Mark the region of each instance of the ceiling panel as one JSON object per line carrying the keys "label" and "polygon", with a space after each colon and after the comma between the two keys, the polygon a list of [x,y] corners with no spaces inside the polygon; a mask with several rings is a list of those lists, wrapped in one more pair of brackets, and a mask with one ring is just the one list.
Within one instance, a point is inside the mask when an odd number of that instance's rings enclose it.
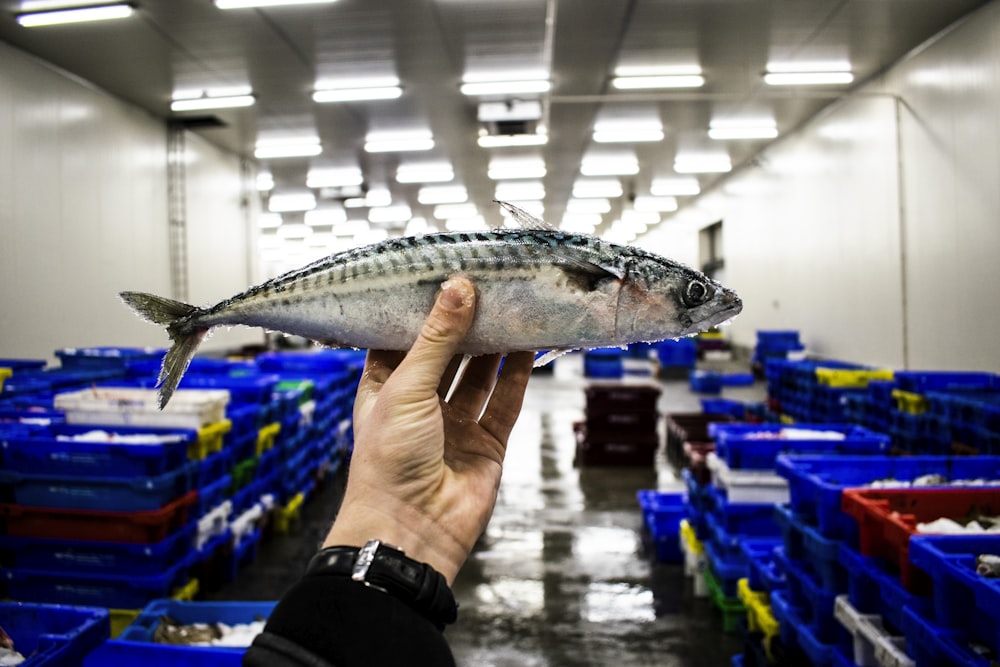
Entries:
{"label": "ceiling panel", "polygon": [[[545,218],[558,224],[581,169],[581,158],[598,150],[635,154],[639,173],[620,177],[624,190],[603,219],[604,227],[629,204],[629,194],[648,194],[652,179],[673,176],[676,152],[691,149],[726,151],[737,166],[765,147],[767,140],[711,141],[706,134],[712,120],[770,116],[784,135],[851,88],[780,89],[763,85],[762,75],[770,59],[844,59],[852,63],[856,86],[985,1],[976,0],[633,0],[582,2],[578,0],[345,0],[325,5],[222,11],[209,0],[142,0],[133,18],[112,22],[25,29],[15,23],[19,1],[0,0],[0,39],[47,60],[164,119],[180,121],[211,113],[222,126],[197,130],[212,142],[250,157],[259,138],[305,133],[320,137],[324,151],[317,157],[264,161],[260,167],[274,174],[275,191],[303,189],[309,168],[354,165],[363,170],[367,187],[389,189],[393,200],[432,220],[433,207],[418,203],[419,184],[397,184],[395,174],[399,162],[446,161],[454,165],[454,184],[465,186],[490,225],[502,224],[492,202],[497,183],[486,175],[491,159],[504,155],[535,155],[544,158]],[[552,88],[547,94],[504,96],[500,100],[540,99],[549,142],[539,147],[481,149],[476,140],[483,128],[476,118],[480,98],[466,97],[459,90],[464,76],[485,71],[532,70],[548,73]],[[609,83],[617,65],[699,64],[706,84],[691,90],[614,90]],[[335,78],[368,78],[398,76],[404,93],[398,99],[318,105],[311,96],[318,82]],[[257,101],[251,108],[170,114],[170,98],[177,90],[250,85]],[[659,118],[665,134],[661,142],[595,146],[592,137],[595,120]],[[433,132],[434,148],[417,153],[365,153],[365,136],[373,130],[422,127]],[[720,176],[699,175],[703,190]],[[350,209],[350,217],[365,217],[368,209]],[[288,222],[301,222],[302,214],[290,214]]]}

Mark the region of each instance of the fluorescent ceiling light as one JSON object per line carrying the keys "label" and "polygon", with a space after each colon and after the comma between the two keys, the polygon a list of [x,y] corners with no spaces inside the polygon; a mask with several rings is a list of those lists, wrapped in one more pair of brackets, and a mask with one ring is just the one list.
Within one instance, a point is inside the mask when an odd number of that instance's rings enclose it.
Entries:
{"label": "fluorescent ceiling light", "polygon": [[337,205],[307,211],[304,216],[304,223],[309,226],[333,226],[345,222],[347,218],[345,209],[341,206]]}
{"label": "fluorescent ceiling light", "polygon": [[683,178],[667,178],[653,179],[650,188],[650,193],[654,196],[658,197],[677,196],[696,195],[700,194],[700,186],[697,179],[692,177],[685,177]]}
{"label": "fluorescent ceiling light", "polygon": [[489,229],[482,215],[475,215],[477,216],[458,218],[450,218],[446,220],[445,225],[446,229],[453,232],[464,231],[477,231]]}
{"label": "fluorescent ceiling light", "polygon": [[307,174],[306,186],[310,188],[340,187],[361,185],[364,181],[363,173],[360,168],[354,167],[347,167],[343,168],[324,168],[310,169]]}
{"label": "fluorescent ceiling light", "polygon": [[17,14],[16,20],[22,27],[34,27],[83,22],[88,22],[126,18],[132,15],[134,8],[130,3],[117,3],[111,4],[85,6]]}
{"label": "fluorescent ceiling light", "polygon": [[598,213],[573,213],[571,212],[564,215],[560,225],[561,228],[566,229],[571,228],[575,230],[581,230],[588,233],[592,232],[603,220],[602,216]]}
{"label": "fluorescent ceiling light", "polygon": [[468,201],[468,194],[465,186],[429,186],[420,188],[418,192],[418,202],[427,205],[458,203],[462,203]]}
{"label": "fluorescent ceiling light", "polygon": [[585,176],[633,175],[639,173],[639,165],[637,159],[631,156],[609,156],[605,157],[597,156],[583,158],[580,168],[580,173]]}
{"label": "fluorescent ceiling light", "polygon": [[545,198],[545,189],[543,183],[539,181],[509,181],[498,183],[495,190],[495,198],[500,201],[511,202],[517,200],[540,200]]}
{"label": "fluorescent ceiling light", "polygon": [[364,150],[369,153],[392,152],[421,151],[432,149],[435,145],[432,134],[427,130],[410,132],[374,132],[367,135]]}
{"label": "fluorescent ceiling light", "polygon": [[848,84],[854,81],[850,63],[845,61],[821,62],[784,62],[776,61],[767,63],[764,79],[768,85],[839,85]]}
{"label": "fluorescent ceiling light", "polygon": [[288,194],[272,194],[268,200],[268,210],[275,213],[307,211],[316,207],[316,201],[315,196],[311,193],[292,193]]}
{"label": "fluorescent ceiling light", "polygon": [[432,231],[425,218],[421,216],[417,216],[410,219],[407,223],[405,229],[404,234],[408,236],[413,236],[428,233]]}
{"label": "fluorescent ceiling light", "polygon": [[633,202],[634,210],[639,211],[671,212],[678,210],[678,204],[676,198],[669,196],[637,196]]}
{"label": "fluorescent ceiling light", "polygon": [[654,211],[642,211],[634,209],[627,209],[622,212],[620,220],[620,225],[650,225],[660,222],[660,216],[658,212]]}
{"label": "fluorescent ceiling light", "polygon": [[373,223],[389,223],[406,222],[413,216],[410,207],[406,205],[392,205],[394,206],[377,207],[371,208],[368,213],[368,220]]}
{"label": "fluorescent ceiling light", "polygon": [[365,219],[357,219],[353,220],[347,220],[333,225],[331,232],[336,236],[342,236],[346,237],[355,236],[368,232],[370,228],[369,222]]}
{"label": "fluorescent ceiling light", "polygon": [[484,102],[479,104],[477,116],[480,122],[496,122],[512,120],[516,121],[539,120],[542,116],[542,106],[538,100],[510,100],[499,102]]}
{"label": "fluorescent ceiling light", "polygon": [[679,154],[675,157],[674,166],[674,170],[678,173],[690,174],[691,173],[725,173],[731,171],[732,167],[729,156],[724,154]]}
{"label": "fluorescent ceiling light", "polygon": [[541,133],[534,134],[494,135],[481,135],[478,139],[478,146],[485,148],[512,147],[525,146],[534,146],[545,145],[548,140],[547,134]]}
{"label": "fluorescent ceiling light", "polygon": [[479,215],[478,209],[475,204],[466,204],[445,204],[436,206],[433,211],[433,216],[438,219],[446,220],[452,218],[471,218]]}
{"label": "fluorescent ceiling light", "polygon": [[702,75],[669,75],[667,76],[642,76],[616,77],[612,79],[612,86],[617,89],[622,90],[647,89],[678,88],[695,88],[702,87],[706,81]]}
{"label": "fluorescent ceiling light", "polygon": [[620,181],[613,179],[579,179],[573,184],[572,196],[575,198],[616,198],[622,196],[623,190]]}
{"label": "fluorescent ceiling light", "polygon": [[256,189],[259,191],[271,191],[274,187],[274,180],[273,175],[269,172],[262,172],[257,175],[256,182]]}
{"label": "fluorescent ceiling light", "polygon": [[259,7],[265,7],[286,6],[308,4],[329,4],[337,0],[215,0],[216,6],[221,9],[233,9]]}
{"label": "fluorescent ceiling light", "polygon": [[319,155],[323,150],[318,138],[303,138],[301,139],[271,140],[258,141],[255,150],[255,158],[262,159],[296,157],[303,157]]}
{"label": "fluorescent ceiling light", "polygon": [[[539,200],[503,200],[537,218],[542,218],[545,210],[543,202]],[[516,229],[523,229],[524,225],[514,219],[506,208],[501,208],[501,214],[508,223],[507,227]]]}
{"label": "fluorescent ceiling light", "polygon": [[209,96],[193,99],[182,99],[171,101],[171,111],[183,111],[202,110],[245,107],[254,105],[255,99],[253,95],[240,95],[238,96],[214,97]]}
{"label": "fluorescent ceiling light", "polygon": [[348,87],[344,86],[334,86],[316,89],[313,94],[313,100],[318,103],[395,99],[402,95],[402,89],[398,84],[398,79],[395,84],[383,85],[361,85]]}
{"label": "fluorescent ceiling light", "polygon": [[610,201],[606,198],[596,198],[580,199],[572,198],[567,201],[566,210],[569,213],[596,214],[602,214],[610,212],[611,208]]}
{"label": "fluorescent ceiling light", "polygon": [[543,93],[551,89],[551,82],[545,79],[535,80],[490,81],[478,82],[466,82],[461,85],[460,90],[464,95],[471,96]]}
{"label": "fluorescent ceiling light", "polygon": [[401,164],[397,167],[396,180],[400,183],[415,183],[448,182],[454,179],[454,171],[452,165],[448,162],[415,162]]}
{"label": "fluorescent ceiling light", "polygon": [[392,198],[390,190],[385,187],[371,187],[365,197],[365,205],[369,207],[382,207],[389,206],[392,202]]}
{"label": "fluorescent ceiling light", "polygon": [[282,216],[277,213],[264,213],[259,215],[258,220],[258,226],[263,229],[276,228],[281,226],[282,222]]}
{"label": "fluorescent ceiling light", "polygon": [[598,143],[621,143],[644,142],[652,142],[661,141],[664,137],[663,129],[652,127],[646,128],[640,127],[630,128],[622,127],[615,129],[595,129],[592,136],[593,140]]}
{"label": "fluorescent ceiling light", "polygon": [[312,235],[313,231],[309,226],[302,224],[284,224],[277,228],[276,232],[279,237],[285,239],[303,239]]}
{"label": "fluorescent ceiling light", "polygon": [[702,68],[696,64],[655,64],[653,65],[620,65],[615,68],[614,72],[615,76],[624,77],[663,76],[696,75],[702,75]]}
{"label": "fluorescent ceiling light", "polygon": [[544,160],[539,158],[495,158],[489,161],[488,177],[494,180],[540,178],[544,177],[547,172]]}

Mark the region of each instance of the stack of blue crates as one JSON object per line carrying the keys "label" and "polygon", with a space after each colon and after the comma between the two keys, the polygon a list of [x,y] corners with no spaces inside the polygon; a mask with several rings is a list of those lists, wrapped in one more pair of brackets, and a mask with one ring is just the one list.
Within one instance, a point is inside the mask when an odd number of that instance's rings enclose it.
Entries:
{"label": "stack of blue crates", "polygon": [[660,562],[679,563],[683,558],[678,537],[681,523],[686,514],[683,495],[679,493],[667,493],[654,490],[639,490],[636,496],[643,515],[644,534],[649,537],[656,560]]}
{"label": "stack of blue crates", "polygon": [[[859,553],[858,523],[842,511],[841,500],[843,490],[866,486],[879,479],[905,483],[926,475],[941,475],[947,480],[1000,479],[1000,457],[801,455],[779,455],[775,469],[789,482],[790,504],[777,510],[784,537],[779,559],[788,583],[785,592],[773,597],[775,615],[782,624],[781,638],[787,652],[816,665],[852,665],[855,639],[841,627],[836,606],[845,603],[858,613],[876,618],[887,637],[899,637],[908,627],[915,635],[934,623],[933,609],[955,606],[956,597],[966,606],[970,601],[954,589],[950,579],[935,586],[934,598],[923,597],[906,589],[891,564]],[[934,569],[923,561],[941,557],[921,550],[917,543],[925,539],[937,544],[956,540],[953,550],[960,553],[968,581],[973,575],[974,553],[985,546],[968,544],[969,538],[916,536],[910,542],[910,560],[930,572]],[[918,658],[916,665],[988,665],[973,661],[937,662]],[[952,645],[957,626],[953,617],[948,617]],[[918,648],[908,641],[906,650],[911,657],[917,657]],[[993,538],[991,548],[1000,550],[1000,538]],[[928,636],[922,643],[938,640]]]}
{"label": "stack of blue crates", "polygon": [[787,359],[790,352],[801,352],[805,347],[800,341],[799,331],[790,330],[782,331],[757,331],[757,340],[752,359],[752,363],[756,366],[764,366],[770,359]]}

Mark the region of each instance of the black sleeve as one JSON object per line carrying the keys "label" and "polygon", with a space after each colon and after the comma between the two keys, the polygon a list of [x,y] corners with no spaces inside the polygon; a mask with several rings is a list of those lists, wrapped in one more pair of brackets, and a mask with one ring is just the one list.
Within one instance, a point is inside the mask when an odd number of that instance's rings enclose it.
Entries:
{"label": "black sleeve", "polygon": [[345,577],[324,576],[305,578],[293,586],[282,598],[271,614],[263,633],[257,637],[243,657],[243,667],[368,667],[372,665],[454,667],[455,661],[442,632],[429,619],[393,596]]}

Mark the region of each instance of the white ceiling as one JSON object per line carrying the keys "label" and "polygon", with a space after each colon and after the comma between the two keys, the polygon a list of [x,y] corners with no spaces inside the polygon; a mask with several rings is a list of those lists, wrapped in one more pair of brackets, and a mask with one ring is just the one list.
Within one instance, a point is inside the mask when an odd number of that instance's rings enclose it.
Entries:
{"label": "white ceiling", "polygon": [[[340,0],[332,4],[221,11],[209,0],[139,0],[135,15],[124,20],[27,29],[14,22],[22,3],[0,0],[0,39],[43,58],[163,118],[193,123],[213,114],[224,126],[197,129],[207,140],[250,156],[258,139],[301,134],[318,135],[323,147],[319,157],[264,160],[260,166],[274,175],[274,194],[306,190],[306,173],[313,167],[360,167],[366,188],[390,191],[392,201],[433,222],[433,206],[418,202],[419,185],[396,182],[396,167],[403,162],[450,161],[455,175],[451,185],[463,185],[489,226],[502,224],[493,200],[497,182],[488,177],[490,159],[509,156],[533,158],[544,162],[544,195],[545,219],[559,224],[586,155],[605,167],[620,152],[636,158],[638,173],[620,177],[623,195],[611,198],[600,231],[630,205],[630,197],[648,195],[652,180],[674,176],[674,158],[682,151],[726,152],[735,167],[751,159],[769,140],[712,141],[706,133],[712,120],[772,118],[780,134],[787,134],[837,97],[873,76],[932,35],[982,4],[985,0]],[[486,149],[478,146],[477,104],[490,100],[540,100],[548,142],[539,147]],[[851,85],[815,87],[772,87],[761,80],[770,61],[848,60],[855,77]],[[667,64],[699,65],[706,83],[701,88],[681,90],[615,90],[610,84],[616,66]],[[459,91],[464,76],[500,70],[541,70],[552,83],[548,93],[490,98],[467,97]],[[312,93],[325,79],[397,76],[404,91],[399,99],[325,104],[313,102]],[[247,108],[171,114],[170,99],[179,90],[236,86],[251,87],[257,103]],[[416,153],[369,153],[363,149],[368,132],[419,128],[433,134],[434,148]],[[596,144],[591,136],[596,122],[661,123],[664,139],[645,143]],[[697,175],[702,191],[721,176]],[[302,222],[302,214],[288,214],[285,223]],[[390,233],[402,232],[402,223],[387,223]]]}

